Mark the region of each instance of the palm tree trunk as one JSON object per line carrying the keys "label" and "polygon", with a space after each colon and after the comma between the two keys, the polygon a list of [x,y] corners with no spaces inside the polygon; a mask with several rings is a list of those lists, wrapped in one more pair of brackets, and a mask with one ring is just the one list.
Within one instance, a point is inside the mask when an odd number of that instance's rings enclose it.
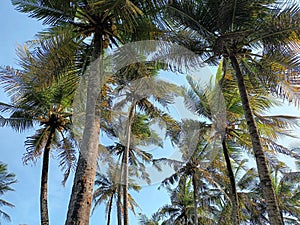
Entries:
{"label": "palm tree trunk", "polygon": [[123,155],[121,164],[120,168],[120,172],[119,181],[117,189],[117,219],[118,223],[116,224],[121,225],[122,225],[122,201],[121,203],[122,195],[122,172],[123,174],[122,170],[123,168],[122,164],[124,159],[124,155]]}
{"label": "palm tree trunk", "polygon": [[261,185],[263,193],[267,208],[269,220],[271,225],[283,225],[283,223],[278,205],[273,187],[266,158],[260,140],[257,128],[253,116],[250,106],[247,91],[245,85],[243,76],[237,59],[234,55],[230,55],[230,60],[236,75],[239,90],[244,112],[248,127],[252,143],[252,145],[255,157]]}
{"label": "palm tree trunk", "polygon": [[124,178],[123,195],[123,207],[124,213],[123,224],[125,225],[129,225],[129,221],[128,204],[128,179],[129,169],[128,165],[129,161],[129,156],[131,137],[131,129],[135,111],[136,102],[134,101],[131,106],[129,113],[128,120],[126,135],[127,138],[126,143],[127,141],[124,156],[124,160],[123,164],[124,168],[123,173],[124,171],[123,180]]}
{"label": "palm tree trunk", "polygon": [[112,206],[114,195],[113,193],[110,198],[109,205],[108,206],[107,221],[107,225],[110,225],[111,216]]}
{"label": "palm tree trunk", "polygon": [[240,224],[239,208],[238,197],[236,187],[235,179],[233,171],[230,160],[228,149],[224,138],[222,141],[222,144],[223,152],[226,164],[228,175],[230,181],[231,189],[231,196],[230,194],[232,205],[232,220],[233,224]]}
{"label": "palm tree trunk", "polygon": [[[80,146],[80,152],[75,175],[72,190],[67,216],[66,225],[89,225],[90,214],[94,184],[96,174],[98,153],[99,136],[100,132],[100,116],[96,112],[96,105],[100,91],[100,75],[101,71],[91,71],[88,75],[87,102],[86,100],[86,116],[82,142]],[[91,63],[101,63],[101,60],[97,60],[103,50],[102,41],[102,34],[100,28],[95,31],[92,59],[95,61]],[[100,64],[93,67],[93,69],[99,68],[102,69]]]}
{"label": "palm tree trunk", "polygon": [[48,181],[49,163],[49,159],[51,147],[51,143],[52,143],[54,137],[55,129],[51,128],[50,127],[50,131],[43,153],[42,171],[41,178],[40,203],[41,221],[41,225],[49,225],[49,221],[48,202]]}
{"label": "palm tree trunk", "polygon": [[192,176],[193,191],[193,195],[194,211],[194,224],[197,225],[198,225],[198,209],[197,194],[198,189],[197,180],[195,173]]}
{"label": "palm tree trunk", "polygon": [[117,217],[118,225],[122,225],[122,213],[121,206],[122,208],[121,201],[121,179],[120,182],[118,186],[118,190],[117,205]]}

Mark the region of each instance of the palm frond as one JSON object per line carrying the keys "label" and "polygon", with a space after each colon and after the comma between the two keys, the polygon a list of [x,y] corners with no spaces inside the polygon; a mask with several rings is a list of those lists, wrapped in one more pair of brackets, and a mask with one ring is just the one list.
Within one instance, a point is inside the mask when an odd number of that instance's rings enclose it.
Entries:
{"label": "palm frond", "polygon": [[5,212],[2,210],[0,210],[0,217],[2,217],[5,221],[10,222],[11,220],[10,216]]}
{"label": "palm frond", "polygon": [[14,116],[17,116],[15,112],[15,115],[11,117],[9,118],[5,118],[1,116],[0,117],[0,126],[3,127],[7,126],[12,128],[18,132],[23,132],[21,131],[27,130],[31,128],[33,128],[34,124],[31,118],[22,117],[25,116],[15,118]]}
{"label": "palm frond", "polygon": [[23,161],[26,165],[28,162],[29,161],[35,161],[37,157],[39,157],[42,153],[44,146],[49,135],[49,127],[45,127],[47,128],[42,128],[38,129],[34,135],[27,138],[25,142],[26,150],[26,152],[23,157]]}
{"label": "palm frond", "polygon": [[[17,10],[25,13],[29,13],[30,17],[36,18],[43,21],[44,24],[49,24],[54,25],[60,22],[67,22],[73,19],[75,15],[76,11],[76,5],[71,6],[68,2],[54,1],[49,1],[45,2],[40,0],[13,0],[12,3],[16,8]],[[77,0],[75,4],[81,2]]]}
{"label": "palm frond", "polygon": [[74,144],[72,139],[67,138],[63,138],[61,142],[62,142],[62,144],[59,149],[59,151],[60,151],[58,156],[59,160],[60,160],[59,165],[64,172],[64,177],[62,183],[64,186],[70,174],[70,172],[75,170],[76,160],[76,154],[77,152]]}

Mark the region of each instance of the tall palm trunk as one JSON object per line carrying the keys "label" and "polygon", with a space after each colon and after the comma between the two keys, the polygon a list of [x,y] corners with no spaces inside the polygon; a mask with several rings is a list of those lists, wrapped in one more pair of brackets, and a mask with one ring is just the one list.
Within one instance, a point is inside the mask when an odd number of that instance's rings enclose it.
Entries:
{"label": "tall palm trunk", "polygon": [[197,225],[198,225],[198,207],[197,194],[198,188],[196,175],[195,172],[192,176],[193,191],[193,195],[194,211],[194,224]]}
{"label": "tall palm trunk", "polygon": [[232,204],[232,220],[233,224],[240,224],[239,205],[238,201],[238,197],[236,188],[236,184],[234,175],[230,160],[228,149],[226,144],[225,139],[222,140],[222,144],[223,152],[227,169],[228,176],[230,181],[231,191],[229,192],[231,192],[230,196]]}
{"label": "tall palm trunk", "polygon": [[124,184],[123,189],[123,208],[124,212],[123,223],[125,225],[129,225],[129,221],[128,204],[128,186],[129,166],[129,156],[131,137],[131,129],[135,111],[136,102],[134,101],[131,106],[130,109],[128,118],[128,122],[127,126],[126,135],[127,140],[126,141],[126,146],[124,154],[124,158],[123,167],[124,167],[123,172],[123,180]]}
{"label": "tall palm trunk", "polygon": [[[122,198],[122,191],[121,193],[122,187],[122,164],[121,167],[119,182],[117,192],[118,196],[117,201],[117,213],[118,225],[122,225],[122,204],[121,200]],[[124,156],[123,157],[124,159]],[[122,160],[123,162],[123,159]]]}
{"label": "tall palm trunk", "polygon": [[48,181],[49,163],[49,159],[52,141],[53,141],[55,130],[54,128],[50,128],[50,132],[45,146],[44,149],[43,155],[42,170],[41,178],[40,203],[41,221],[41,225],[49,225],[49,221],[48,204]]}
{"label": "tall palm trunk", "polygon": [[260,140],[257,128],[253,116],[250,106],[247,92],[244,81],[243,75],[240,68],[238,61],[235,55],[230,55],[230,60],[236,75],[239,90],[244,112],[248,127],[248,130],[250,134],[253,149],[255,157],[261,185],[263,193],[267,208],[269,220],[271,225],[283,225],[282,219],[276,198],[271,179],[266,158]]}
{"label": "tall palm trunk", "polygon": [[107,220],[107,225],[110,225],[111,215],[113,201],[114,195],[113,193],[110,198],[108,207]]}
{"label": "tall palm trunk", "polygon": [[[96,112],[96,105],[100,91],[100,75],[98,70],[94,71],[90,71],[88,75],[87,100],[86,103],[86,116],[82,142],[80,146],[80,153],[75,174],[71,197],[67,215],[66,225],[88,225],[89,223],[90,213],[92,202],[94,183],[97,166],[98,150],[100,127],[100,116]],[[93,42],[94,40],[92,59],[96,61],[102,52],[103,49],[101,27],[99,27],[95,32]],[[100,70],[102,69],[101,65],[96,65],[94,68],[99,66]]]}
{"label": "tall palm trunk", "polygon": [[118,203],[117,207],[117,211],[118,215],[117,214],[118,220],[118,225],[122,225],[122,209],[121,196],[122,198],[121,191],[121,184],[119,184],[118,191],[118,198],[117,203],[118,201],[117,205]]}

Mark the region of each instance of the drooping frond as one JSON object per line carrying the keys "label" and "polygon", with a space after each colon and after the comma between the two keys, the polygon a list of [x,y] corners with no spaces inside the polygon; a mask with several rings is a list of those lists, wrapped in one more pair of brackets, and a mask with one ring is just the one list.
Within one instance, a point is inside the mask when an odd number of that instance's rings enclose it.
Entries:
{"label": "drooping frond", "polygon": [[44,147],[49,136],[49,127],[45,127],[47,128],[42,128],[38,129],[34,135],[27,138],[25,142],[26,149],[26,153],[24,154],[23,159],[24,163],[27,164],[29,160],[30,161],[35,161],[37,157],[39,157],[42,153]]}
{"label": "drooping frond", "polygon": [[58,156],[59,160],[60,160],[59,165],[60,166],[62,171],[64,171],[64,177],[62,183],[64,186],[71,172],[75,170],[76,158],[76,153],[77,151],[76,146],[73,139],[64,137],[61,142],[62,142],[61,146],[59,148],[59,152]]}
{"label": "drooping frond", "polygon": [[44,24],[50,24],[54,25],[58,23],[73,21],[76,11],[76,4],[81,4],[79,3],[83,1],[73,1],[72,3],[68,1],[64,2],[54,0],[50,1],[32,0],[13,0],[11,4],[15,5],[17,10],[25,13],[29,13],[30,17],[36,18],[43,21]]}

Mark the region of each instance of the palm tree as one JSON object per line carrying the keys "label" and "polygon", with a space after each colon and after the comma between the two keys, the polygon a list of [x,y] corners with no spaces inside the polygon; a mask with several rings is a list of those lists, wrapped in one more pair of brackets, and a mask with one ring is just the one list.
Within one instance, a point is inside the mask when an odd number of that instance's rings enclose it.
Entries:
{"label": "palm tree", "polygon": [[[84,60],[87,63],[95,60],[104,53],[105,49],[113,45],[118,46],[119,43],[124,43],[133,39],[131,35],[138,36],[135,27],[143,16],[149,19],[150,15],[153,15],[153,7],[160,1],[122,1],[118,0],[108,1],[100,1],[94,0],[90,1],[80,0],[73,1],[55,0],[48,1],[36,0],[12,0],[13,4],[17,6],[17,10],[30,14],[30,16],[41,20],[46,24],[50,25],[50,32],[56,32],[57,28],[70,29],[75,33],[79,42],[83,42],[90,43],[85,50],[91,54]],[[88,224],[91,205],[92,194],[96,172],[96,166],[98,139],[100,128],[100,120],[95,109],[99,94],[100,82],[99,76],[94,76],[90,74],[88,77],[88,88],[86,110],[86,126],[83,135],[80,154],[74,180],[74,184],[68,210],[66,224]]]}
{"label": "palm tree", "polygon": [[[187,177],[193,182],[191,183],[193,194],[193,223],[198,224],[198,207],[199,198],[198,194],[201,187],[203,183],[202,180],[208,178],[208,183],[212,183],[209,181],[213,181],[210,176],[209,173],[205,173],[203,168],[201,164],[204,163],[205,158],[203,156],[207,150],[209,144],[203,140],[198,140],[198,143],[196,149],[190,157],[188,161],[183,165],[180,161],[173,162],[175,161],[169,163],[173,164],[175,170],[178,170],[174,174],[162,181],[162,185],[173,185],[177,182],[186,182]],[[213,183],[212,185],[214,185],[214,181]]]}
{"label": "palm tree", "polygon": [[[11,173],[8,173],[7,169],[7,165],[2,162],[0,162],[0,195],[4,195],[7,191],[14,191],[14,189],[10,186],[18,181],[15,178],[15,174]],[[0,209],[0,217],[7,221],[11,221],[11,219],[9,215],[4,211],[1,209]],[[0,205],[2,209],[3,206],[11,207],[11,208],[15,206],[3,199],[0,199]],[[1,225],[1,220],[0,223]]]}
{"label": "palm tree", "polygon": [[[106,95],[107,105],[111,105],[115,101],[115,106],[110,106],[108,111],[110,124],[104,124],[102,130],[114,139],[118,138],[119,142],[107,147],[108,151],[119,156],[122,160],[122,165],[121,172],[122,176],[120,181],[122,185],[123,190],[122,194],[123,198],[124,224],[128,224],[128,179],[129,175],[128,171],[130,166],[131,170],[135,171],[135,176],[139,176],[149,184],[151,182],[143,164],[152,162],[152,155],[140,149],[141,146],[152,144],[162,146],[161,139],[158,135],[149,128],[151,119],[156,118],[166,124],[167,129],[174,124],[174,120],[161,110],[156,107],[155,104],[149,101],[151,97],[165,107],[173,101],[175,95],[180,92],[176,85],[159,80],[155,78],[158,69],[160,68],[158,64],[148,63],[138,63],[124,68],[110,78],[112,87],[106,87],[106,91],[111,92]],[[129,113],[126,117],[124,110],[127,106],[128,102],[132,102],[129,107]],[[153,90],[154,85],[158,89]],[[116,118],[115,114],[121,117]],[[128,86],[127,82],[131,83]],[[118,122],[113,122],[113,119]]]}
{"label": "palm tree", "polygon": [[[126,124],[125,131],[125,140],[121,140],[125,144],[118,143],[113,146],[108,146],[109,151],[114,153],[118,155],[122,158],[121,177],[121,183],[123,187],[123,201],[124,221],[124,225],[128,223],[129,218],[128,217],[128,197],[129,199],[128,191],[129,185],[128,181],[129,177],[129,168],[134,171],[136,176],[139,176],[149,184],[151,183],[149,175],[145,169],[145,163],[151,163],[153,159],[152,154],[146,152],[141,149],[137,146],[143,146],[151,144],[162,146],[161,139],[154,131],[149,128],[149,117],[153,116],[156,112],[155,118],[161,116],[161,112],[153,106],[151,102],[146,97],[139,100],[135,100],[131,105],[129,110],[128,121],[124,123]],[[147,113],[152,110],[149,116],[136,113],[137,107],[146,112]],[[168,122],[170,122],[168,115],[163,115],[161,119],[168,119]],[[141,162],[139,161],[139,157],[143,161]]]}
{"label": "palm tree", "polygon": [[[236,179],[236,185],[238,198],[240,209],[240,224],[257,224],[261,225],[266,224],[270,224],[270,221],[267,215],[266,204],[262,192],[257,172],[254,168],[248,169],[246,164],[247,160],[243,160],[235,167],[234,172]],[[276,195],[278,199],[281,214],[285,224],[298,224],[297,220],[299,212],[299,189],[298,184],[299,176],[299,172],[290,172],[282,173],[278,170],[288,170],[287,166],[282,163],[276,167],[272,173],[272,180],[274,184]],[[224,201],[220,206],[223,212],[220,213],[221,217],[218,223],[225,222],[224,219],[225,214],[228,213],[228,206],[229,202]],[[225,187],[228,186],[224,183],[226,179],[220,184]],[[230,222],[230,217],[226,219]]]}
{"label": "palm tree", "polygon": [[[107,224],[108,225],[110,225],[111,217],[111,213],[114,201],[118,199],[121,194],[119,187],[121,185],[120,182],[120,175],[121,174],[117,173],[121,171],[115,168],[116,164],[111,164],[106,174],[105,175],[100,173],[101,172],[97,172],[95,183],[96,188],[93,195],[94,203],[93,212],[97,206],[104,202],[106,202]],[[134,208],[138,206],[138,205],[130,194],[128,194],[129,204],[129,208],[134,212],[135,212]],[[134,191],[138,191],[142,188],[139,185],[135,184],[131,181],[129,183],[129,189],[133,189]],[[118,204],[122,204],[121,203],[117,201],[117,206],[123,208]],[[122,216],[118,214],[118,218]]]}
{"label": "palm tree", "polygon": [[23,51],[19,50],[20,61],[23,70],[15,70],[8,67],[0,72],[0,83],[11,98],[11,104],[0,103],[1,111],[9,114],[8,118],[2,117],[0,120],[1,126],[9,126],[20,132],[34,127],[34,125],[39,123],[40,127],[33,136],[28,137],[25,143],[27,152],[24,156],[24,163],[42,156],[43,157],[41,178],[40,195],[41,224],[45,225],[49,224],[48,207],[48,180],[49,162],[51,149],[58,149],[60,161],[60,166],[65,170],[63,182],[64,185],[75,163],[75,152],[76,144],[72,136],[71,127],[71,113],[70,108],[72,101],[72,94],[76,85],[77,79],[70,73],[57,75],[57,70],[50,70],[53,60],[48,62],[50,66],[44,70],[40,70],[35,66],[39,64],[39,58],[42,54],[46,55],[47,51],[43,52],[41,47],[40,51],[35,55],[26,48]]}
{"label": "palm tree", "polygon": [[[113,145],[106,147],[110,157],[112,157],[115,155],[122,160],[118,163],[111,163],[107,166],[114,168],[114,172],[116,177],[116,185],[115,189],[118,201],[118,210],[122,209],[124,215],[123,219],[125,224],[129,220],[128,215],[128,208],[133,209],[131,201],[132,201],[132,197],[128,193],[129,189],[133,187],[137,191],[137,185],[133,185],[133,177],[140,177],[145,180],[149,185],[151,181],[147,172],[145,168],[145,163],[151,163],[153,158],[152,154],[146,152],[131,144],[130,146],[126,146],[120,143],[116,143]],[[135,140],[135,144],[141,145],[146,143],[158,143],[161,141],[160,138],[151,137],[150,135],[154,136],[150,130],[148,123],[145,123],[145,116],[141,116],[143,117],[138,119],[135,117],[139,117],[139,114],[136,114],[131,127],[133,128],[132,133],[132,137],[140,140]],[[123,205],[121,208],[121,201],[121,197],[123,197]],[[105,158],[105,161],[111,161],[111,158]],[[118,220],[121,215],[119,210],[118,215]],[[125,157],[129,158],[125,164]],[[149,139],[149,142],[148,142],[144,139]],[[123,173],[125,169],[127,172]],[[120,162],[121,166],[118,166]],[[127,216],[124,214],[127,213]]]}
{"label": "palm tree", "polygon": [[191,224],[192,220],[193,210],[193,194],[190,189],[191,184],[189,182],[183,181],[185,182],[180,182],[180,185],[173,190],[169,188],[171,203],[170,205],[165,205],[159,209],[159,213],[164,217],[167,219],[162,223],[168,225],[172,224],[176,225],[180,225],[181,224],[186,225]]}
{"label": "palm tree", "polygon": [[140,217],[140,222],[139,220],[140,225],[157,225],[161,224],[159,223],[161,219],[161,214],[160,216],[159,212],[155,212],[157,213],[152,214],[151,218],[149,218],[145,215],[141,214]]}
{"label": "palm tree", "polygon": [[[216,77],[216,83],[222,83],[223,94],[226,105],[226,124],[225,131],[220,138],[221,138],[223,154],[225,161],[228,175],[230,182],[230,195],[232,207],[232,220],[235,225],[240,223],[239,215],[240,211],[237,193],[237,189],[231,159],[238,163],[241,157],[239,148],[251,149],[251,145],[249,136],[246,130],[242,107],[235,81],[231,74],[230,67],[222,75],[222,63],[219,67]],[[261,134],[262,143],[264,144],[264,149],[269,152],[271,148],[278,152],[284,152],[288,155],[294,155],[295,158],[300,157],[292,153],[283,146],[278,145],[276,142],[279,134],[289,135],[286,131],[291,124],[298,121],[296,117],[272,116],[260,115],[267,109],[277,102],[271,101],[263,97],[264,93],[262,92],[259,94],[252,94],[250,100],[258,127]],[[209,121],[213,120],[211,109],[211,105],[209,99],[212,94],[213,90],[210,85],[204,90],[188,76],[188,80],[190,88],[185,97],[185,103],[190,110]],[[274,159],[274,155],[268,153],[267,157],[272,161],[271,166],[278,164],[278,160]]]}
{"label": "palm tree", "polygon": [[[226,89],[227,88],[224,92],[224,98],[226,105],[226,118],[226,122],[225,133],[218,137],[220,140],[224,158],[225,159],[227,171],[231,186],[230,193],[231,202],[232,206],[232,218],[233,224],[239,224],[239,209],[237,196],[236,189],[235,178],[233,172],[228,148],[227,143],[229,132],[228,127],[231,127],[241,119],[241,112],[235,97],[236,96],[231,93],[236,89],[232,89],[232,85],[228,85],[227,80],[224,76],[222,78],[221,71],[221,66],[220,64],[216,77],[216,84],[221,83],[226,83]],[[209,97],[214,91],[212,87],[208,87],[203,91],[199,84],[192,80],[191,77],[187,77],[190,89],[186,91],[185,102],[186,106],[194,113],[198,114],[200,117],[204,117],[209,121],[214,121],[213,114],[211,107]],[[224,85],[222,85],[223,91],[224,89]]]}
{"label": "palm tree", "polygon": [[[174,1],[172,0],[166,8],[167,17],[171,19],[170,25],[179,25],[174,30],[173,36],[178,42],[198,54],[205,62],[212,63],[217,62],[219,58],[223,57],[232,67],[235,73],[245,115],[261,182],[263,192],[266,200],[270,220],[272,225],[283,223],[271,180],[267,163],[251,108],[249,104],[249,98],[244,80],[244,76],[257,74],[258,69],[256,57],[265,58],[264,62],[274,62],[283,63],[288,58],[293,60],[293,51],[290,44],[294,40],[299,38],[299,26],[300,22],[298,14],[300,7],[296,4],[285,4],[284,6],[277,4],[275,0],[265,1],[226,1],[222,0],[214,1]],[[264,49],[261,53],[252,53],[252,49]],[[262,66],[260,71],[267,67]],[[251,67],[247,65],[256,65]]]}
{"label": "palm tree", "polygon": [[[242,160],[235,169],[234,174],[236,178],[236,187],[238,199],[239,208],[240,212],[240,224],[265,224],[269,222],[266,217],[265,209],[266,209],[259,185],[258,174],[254,168],[248,169],[246,164],[248,160]],[[224,203],[222,207],[225,214],[227,210],[227,204],[229,203]]]}
{"label": "palm tree", "polygon": [[[116,133],[120,132],[120,126],[124,126],[124,117],[114,120],[118,122],[111,122],[111,126],[114,127],[114,130],[103,130],[106,132],[114,139],[119,138],[119,142],[115,142],[115,144],[104,147],[106,150],[101,153],[102,157],[107,154],[108,156],[101,160],[110,168],[108,176],[115,179],[112,183],[113,187],[109,188],[108,194],[111,194],[108,203],[108,213],[111,211],[113,196],[117,199],[118,220],[118,224],[121,224],[121,216],[124,215],[129,208],[134,211],[133,197],[127,192],[132,188],[137,191],[141,187],[133,183],[134,178],[140,178],[144,180],[149,184],[152,183],[146,170],[145,164],[149,164],[152,163],[153,158],[152,154],[148,153],[139,147],[151,144],[161,145],[162,140],[149,126],[149,117],[138,112],[134,115],[130,126],[131,128],[131,138],[130,145],[127,144],[128,140],[126,137],[122,138],[123,129],[121,128],[120,136],[116,136]],[[124,223],[128,222],[128,215],[123,217]],[[103,185],[97,189],[97,192],[102,193]],[[125,165],[125,158],[128,150],[128,160]],[[121,196],[123,198],[123,207],[121,204]],[[96,179],[96,185],[100,183]],[[128,174],[124,173],[127,168]],[[124,199],[128,199],[126,204]],[[96,191],[94,194],[94,199],[95,197]]]}
{"label": "palm tree", "polygon": [[[174,124],[174,120],[155,105],[157,102],[165,108],[174,101],[174,97],[180,93],[180,91],[176,85],[160,80],[156,79],[157,72],[162,66],[158,63],[149,62],[151,63],[140,63],[132,64],[124,68],[116,74],[113,80],[115,81],[117,96],[120,100],[116,98],[116,102],[113,110],[119,110],[121,114],[125,114],[121,110],[129,104],[128,114],[125,121],[122,121],[116,129],[120,133],[119,137],[123,143],[122,171],[123,182],[124,225],[128,225],[128,193],[128,172],[130,156],[134,156],[133,151],[138,152],[141,157],[147,162],[151,161],[152,155],[138,149],[137,145],[155,144],[161,146],[161,139],[153,132],[148,128],[148,124],[146,120],[156,118],[165,123],[168,128],[172,124]],[[146,114],[146,117],[136,112],[138,110]],[[154,103],[149,100],[152,98],[156,101]],[[125,140],[120,137],[124,136]],[[142,167],[139,165],[137,169]],[[142,176],[143,178],[147,178],[146,176]]]}
{"label": "palm tree", "polygon": [[300,217],[300,199],[299,195],[300,191],[299,186],[300,177],[300,173],[298,172],[288,172],[282,174],[282,176],[279,172],[279,167],[274,169],[273,176],[273,181],[275,189],[275,192],[278,199],[279,205],[283,219],[286,225],[287,224],[295,224],[300,223],[299,219]]}

